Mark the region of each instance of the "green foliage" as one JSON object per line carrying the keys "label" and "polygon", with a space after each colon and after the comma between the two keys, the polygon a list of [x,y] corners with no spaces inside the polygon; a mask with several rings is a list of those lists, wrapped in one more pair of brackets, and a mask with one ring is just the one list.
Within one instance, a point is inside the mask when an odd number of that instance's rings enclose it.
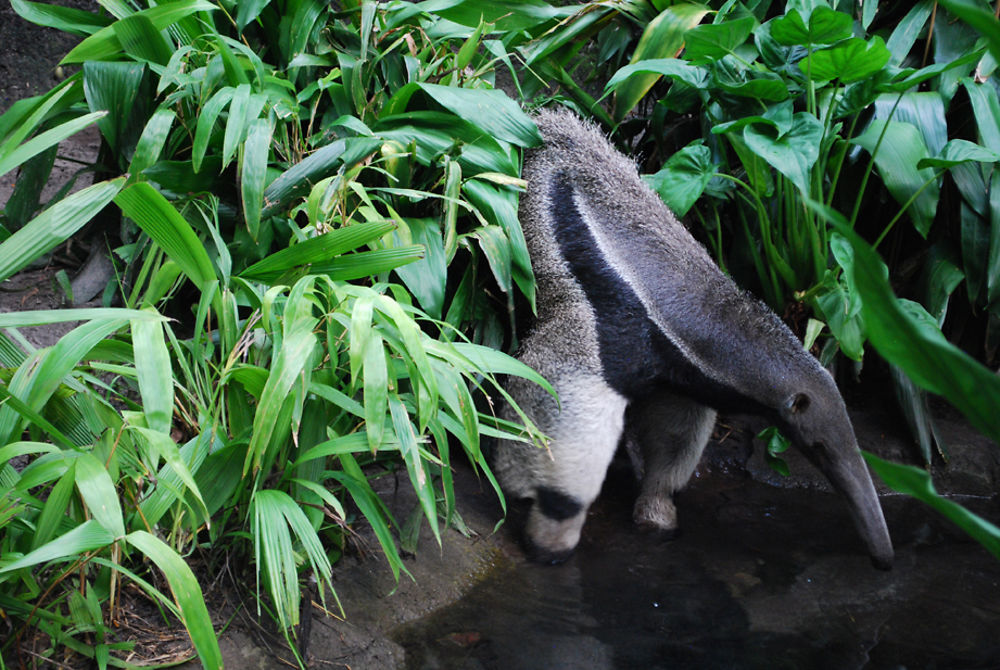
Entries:
{"label": "green foliage", "polygon": [[[50,349],[35,351],[12,329],[24,352],[1,334],[0,433],[0,593],[16,634],[0,644],[6,657],[34,627],[74,650],[89,648],[98,665],[118,664],[116,647],[103,641],[101,605],[129,578],[186,626],[203,666],[221,666],[216,638],[188,558],[204,564],[223,551],[255,558],[258,601],[290,637],[301,607],[300,578],[311,571],[332,594],[331,569],[353,525],[369,523],[394,573],[406,572],[397,547],[403,532],[368,480],[401,467],[417,492],[417,510],[438,540],[455,513],[450,469],[456,446],[496,489],[480,445],[481,436],[541,441],[535,427],[509,425],[476,408],[474,391],[507,398],[497,375],[520,375],[552,389],[538,374],[498,351],[513,323],[515,292],[534,302],[534,279],[516,214],[520,151],[541,141],[536,128],[520,106],[494,87],[495,64],[511,65],[510,47],[528,26],[542,31],[563,15],[559,10],[501,31],[481,20],[469,29],[410,3],[361,3],[339,10],[325,3],[241,3],[233,14],[214,3],[192,0],[145,8],[110,2],[107,16],[16,1],[13,6],[25,18],[87,36],[63,61],[82,70],[44,96],[16,103],[0,120],[0,173],[22,167],[15,197],[4,210],[0,277],[7,277],[46,255],[102,212],[119,272],[110,292],[124,308],[0,315],[5,329],[77,319],[85,321]],[[107,178],[73,195],[38,202],[57,142],[96,121],[103,140],[98,169]],[[167,594],[139,574],[143,558],[166,578]]]}
{"label": "green foliage", "polygon": [[[921,388],[947,395],[995,438],[995,380],[945,341],[939,330],[957,297],[987,318],[986,347],[1000,338],[1000,209],[994,166],[1000,151],[1000,102],[988,77],[994,66],[969,30],[940,17],[926,0],[879,24],[890,3],[811,3],[726,2],[717,7],[643,0],[558,6],[544,2],[349,3],[182,0],[160,5],[106,1],[96,13],[12,0],[23,17],[85,38],[63,61],[81,69],[45,95],[15,103],[0,119],[0,175],[19,168],[16,190],[0,217],[0,279],[26,268],[90,223],[113,245],[116,273],[100,309],[0,314],[0,444],[0,602],[16,633],[0,645],[9,655],[33,629],[102,665],[121,665],[102,619],[126,578],[187,627],[204,667],[219,667],[218,645],[190,564],[210,564],[223,551],[255,559],[258,609],[270,612],[290,639],[301,608],[300,581],[309,571],[332,592],[330,573],[354,525],[369,523],[394,575],[406,571],[398,547],[414,548],[414,519],[424,519],[437,539],[456,512],[450,465],[458,450],[496,488],[479,443],[482,436],[541,441],[535,427],[510,425],[477,408],[474,392],[510,401],[499,382],[504,374],[547,382],[499,350],[513,345],[515,298],[534,304],[534,276],[516,214],[521,151],[541,140],[530,118],[497,84],[539,104],[553,98],[605,123],[633,153],[648,157],[649,183],[677,212],[697,219],[718,261],[779,309],[796,300],[809,306],[808,342],[828,330],[822,350],[860,360],[869,341],[896,367],[929,461],[934,427]],[[93,187],[40,202],[59,141],[95,123],[103,139]],[[370,478],[404,469],[418,500],[404,530],[375,492]],[[84,321],[50,349],[34,350],[15,329],[74,320]],[[897,301],[887,286],[889,270],[913,266],[917,257],[916,303]],[[927,481],[873,462],[888,482],[939,505]],[[996,44],[993,22],[969,2],[941,2]],[[983,539],[992,531],[960,512],[943,510]],[[861,239],[895,250],[887,267]],[[768,454],[779,469],[782,441],[774,434]]]}

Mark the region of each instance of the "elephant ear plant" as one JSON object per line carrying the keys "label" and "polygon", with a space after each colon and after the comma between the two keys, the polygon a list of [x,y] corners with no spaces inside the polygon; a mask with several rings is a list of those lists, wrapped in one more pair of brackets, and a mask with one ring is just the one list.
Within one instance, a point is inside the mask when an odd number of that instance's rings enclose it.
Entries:
{"label": "elephant ear plant", "polygon": [[[501,35],[486,24],[466,29],[407,3],[330,5],[322,2],[216,4],[201,0],[147,6],[108,2],[99,14],[17,0],[12,5],[23,17],[85,37],[63,62],[78,69],[49,93],[16,103],[0,119],[0,174],[19,169],[15,193],[0,219],[0,280],[43,260],[85,227],[97,253],[112,248],[115,267],[100,308],[0,314],[0,647],[1,659],[47,658],[71,650],[103,668],[146,653],[111,627],[137,585],[169,617],[182,622],[204,667],[221,667],[217,638],[196,576],[243,564],[253,610],[273,617],[296,653],[303,580],[314,575],[331,610],[337,608],[330,572],[359,526],[370,526],[394,575],[406,574],[399,547],[412,552],[422,524],[440,541],[444,527],[464,528],[454,498],[452,459],[462,458],[496,488],[480,447],[482,436],[539,441],[538,430],[494,417],[489,399],[508,399],[498,376],[522,376],[549,389],[540,375],[500,352],[516,292],[533,301],[534,280],[516,217],[520,149],[539,142],[537,128],[515,102],[494,88],[494,64],[510,62]],[[102,136],[94,186],[39,202],[59,141],[94,123]],[[396,520],[371,480],[396,473],[413,484],[417,504]],[[63,321],[83,321],[51,348],[35,349],[17,329]]]}

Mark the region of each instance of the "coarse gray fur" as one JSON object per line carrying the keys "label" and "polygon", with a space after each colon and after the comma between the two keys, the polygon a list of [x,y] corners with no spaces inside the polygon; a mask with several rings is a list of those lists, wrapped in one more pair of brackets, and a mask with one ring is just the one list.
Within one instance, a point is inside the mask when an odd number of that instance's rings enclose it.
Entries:
{"label": "coarse gray fur", "polygon": [[[875,563],[885,568],[892,562],[892,547],[874,488],[860,454],[843,402],[832,379],[773,312],[735,286],[655,194],[640,180],[635,164],[613,148],[596,128],[563,111],[542,111],[536,118],[545,145],[527,154],[523,174],[528,186],[518,209],[537,282],[537,318],[517,357],[546,376],[560,394],[558,402],[535,384],[514,377],[510,383],[511,396],[551,440],[548,450],[513,441],[499,442],[492,462],[508,495],[534,500],[524,528],[528,549],[541,561],[564,559],[577,545],[588,508],[596,497],[627,422],[644,458],[643,484],[633,514],[639,524],[671,532],[678,525],[672,495],[690,479],[713,428],[716,406],[736,406],[772,416],[844,496]],[[597,289],[586,262],[600,268],[620,290],[609,294]],[[608,321],[607,314],[621,314],[632,325],[618,333]],[[666,356],[648,356],[651,339]],[[629,384],[656,369],[651,383]],[[565,258],[564,249],[575,249],[573,258]],[[516,419],[508,407],[504,418]]]}

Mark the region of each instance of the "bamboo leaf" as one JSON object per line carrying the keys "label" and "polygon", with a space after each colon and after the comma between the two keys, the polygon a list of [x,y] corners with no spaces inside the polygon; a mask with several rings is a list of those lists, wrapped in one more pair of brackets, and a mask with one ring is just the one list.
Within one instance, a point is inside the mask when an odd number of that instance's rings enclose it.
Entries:
{"label": "bamboo leaf", "polygon": [[[30,410],[39,411],[63,382],[64,378],[94,346],[104,338],[124,325],[122,318],[85,322],[65,335],[52,347],[37,353],[18,368],[8,386],[9,393],[21,399]],[[0,407],[0,443],[6,443],[17,431],[21,421],[19,415],[8,403]]]}
{"label": "bamboo leaf", "polygon": [[175,118],[175,113],[169,108],[161,107],[153,115],[147,123],[139,139],[129,167],[130,176],[133,181],[145,170],[155,164],[159,159]]}
{"label": "bamboo leaf", "polygon": [[76,308],[72,309],[46,310],[28,310],[21,312],[0,313],[0,328],[13,328],[35,326],[66,322],[115,319],[128,320],[146,320],[165,321],[166,317],[150,311],[119,308]]}
{"label": "bamboo leaf", "polygon": [[150,429],[169,435],[171,429],[174,399],[173,383],[174,379],[169,356],[164,336],[162,321],[149,319],[132,321],[132,340],[140,394],[147,425]]}
{"label": "bamboo leaf", "polygon": [[[315,279],[311,276],[299,280],[289,293],[282,330],[282,340],[271,367],[254,418],[252,435],[244,467],[244,473],[248,472],[252,466],[255,472],[261,465],[265,451],[277,429],[285,430],[286,426],[277,426],[279,413],[294,384],[304,373],[317,343],[313,330],[319,321],[311,314],[312,306],[306,294],[311,293]],[[296,310],[295,318],[290,317],[290,310]]]}
{"label": "bamboo leaf", "polygon": [[0,280],[6,279],[67,240],[107,205],[119,192],[125,184],[124,177],[109,181],[100,182],[66,197],[44,211],[0,244]]}
{"label": "bamboo leaf", "polygon": [[115,200],[125,215],[132,219],[176,263],[181,267],[185,275],[201,290],[205,290],[209,282],[217,280],[215,272],[204,246],[188,223],[166,199],[148,183],[136,183],[120,192]]}
{"label": "bamboo leaf", "polygon": [[92,517],[106,529],[115,539],[125,535],[124,521],[117,491],[105,466],[90,453],[80,453],[75,460],[75,484]]}
{"label": "bamboo leaf", "polygon": [[253,240],[258,237],[271,138],[275,126],[269,118],[255,120],[250,126],[244,146],[240,186],[245,221]]}
{"label": "bamboo leaf", "polygon": [[33,157],[92,124],[106,116],[107,112],[99,111],[85,115],[73,120],[68,121],[42,133],[14,149],[0,152],[0,176],[2,176]]}
{"label": "bamboo leaf", "polygon": [[11,0],[11,6],[18,15],[33,23],[83,37],[91,34],[110,23],[109,18],[94,13],[70,7],[64,7],[46,3],[30,2],[23,0]]}
{"label": "bamboo leaf", "polygon": [[175,602],[180,611],[182,623],[186,628],[205,670],[222,669],[222,658],[217,639],[207,609],[202,591],[191,569],[177,553],[162,541],[145,531],[134,531],[126,536],[126,541],[141,552],[157,566],[166,578]]}
{"label": "bamboo leaf", "polygon": [[8,562],[0,559],[0,574],[56,560],[72,558],[110,545],[116,538],[96,520],[92,519],[83,523],[64,534],[19,558]]}

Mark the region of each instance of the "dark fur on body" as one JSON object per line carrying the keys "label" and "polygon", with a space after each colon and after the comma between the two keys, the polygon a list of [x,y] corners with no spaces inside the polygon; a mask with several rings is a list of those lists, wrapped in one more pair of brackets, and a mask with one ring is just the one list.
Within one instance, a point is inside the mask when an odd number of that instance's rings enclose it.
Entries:
{"label": "dark fur on body", "polygon": [[711,432],[717,408],[759,412],[778,422],[845,494],[863,536],[881,564],[891,559],[891,547],[869,476],[861,460],[845,409],[833,381],[773,312],[735,286],[638,175],[635,164],[614,149],[598,131],[567,112],[542,112],[536,120],[546,144],[528,155],[523,174],[529,185],[518,210],[537,280],[538,312],[534,327],[523,343],[519,358],[545,375],[559,391],[561,405],[531,383],[513,379],[510,390],[516,401],[552,439],[550,453],[514,441],[500,444],[493,462],[507,492],[538,501],[527,520],[526,537],[542,560],[562,559],[576,545],[587,509],[595,498],[624,426],[626,411],[646,463],[643,488],[635,509],[636,522],[665,530],[677,526],[671,495],[689,479]]}

